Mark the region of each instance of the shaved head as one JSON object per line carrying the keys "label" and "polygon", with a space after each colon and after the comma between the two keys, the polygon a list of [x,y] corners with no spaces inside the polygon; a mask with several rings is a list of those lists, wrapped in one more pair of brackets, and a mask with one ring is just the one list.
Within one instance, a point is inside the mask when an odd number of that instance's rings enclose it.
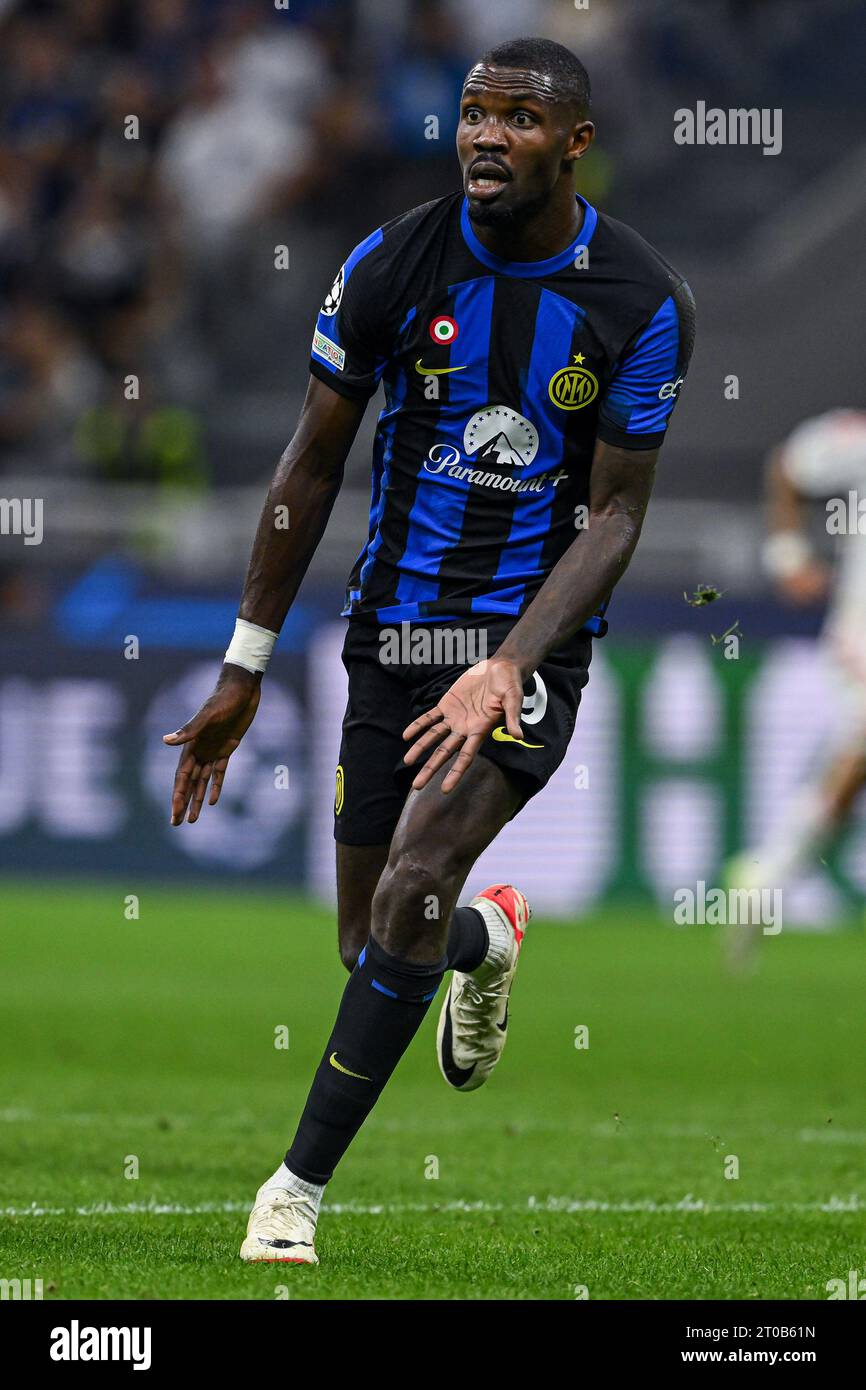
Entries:
{"label": "shaved head", "polygon": [[[575,54],[561,44],[542,38],[518,38],[500,44],[484,53],[467,75],[463,88],[481,82],[486,85],[490,80],[492,70],[518,70],[527,79],[526,90],[539,99],[573,106],[578,119],[585,119],[589,111],[591,96],[590,81],[587,71]],[[508,74],[501,72],[496,74],[497,78],[505,78]]]}

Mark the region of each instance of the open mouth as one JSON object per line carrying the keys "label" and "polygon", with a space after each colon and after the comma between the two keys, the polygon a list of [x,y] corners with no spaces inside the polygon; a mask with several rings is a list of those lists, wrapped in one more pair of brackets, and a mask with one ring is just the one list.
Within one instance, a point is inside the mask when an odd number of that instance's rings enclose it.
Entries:
{"label": "open mouth", "polygon": [[470,198],[478,199],[482,201],[489,201],[499,196],[510,178],[498,165],[488,162],[477,161],[471,168],[467,182],[467,192]]}

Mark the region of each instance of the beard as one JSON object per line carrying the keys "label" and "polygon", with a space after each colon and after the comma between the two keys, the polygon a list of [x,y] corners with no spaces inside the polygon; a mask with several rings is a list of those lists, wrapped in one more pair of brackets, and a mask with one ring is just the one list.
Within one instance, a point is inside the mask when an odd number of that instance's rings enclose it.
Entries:
{"label": "beard", "polygon": [[495,226],[507,231],[517,231],[535,216],[549,200],[549,194],[541,194],[536,197],[522,202],[517,207],[509,206],[499,199],[491,203],[479,203],[474,206],[471,198],[468,202],[468,215],[471,222],[478,226]]}
{"label": "beard", "polygon": [[491,204],[481,203],[475,206],[470,199],[468,206],[469,219],[473,224],[481,226],[489,226],[493,225],[505,228],[515,225],[515,216],[514,211],[506,206],[502,206],[495,202]]}

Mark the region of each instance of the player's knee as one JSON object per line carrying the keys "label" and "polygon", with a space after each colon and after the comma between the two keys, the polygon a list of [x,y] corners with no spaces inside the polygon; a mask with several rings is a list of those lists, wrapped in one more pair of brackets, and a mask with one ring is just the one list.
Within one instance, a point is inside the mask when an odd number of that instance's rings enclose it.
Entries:
{"label": "player's knee", "polygon": [[451,884],[458,872],[458,856],[446,846],[427,846],[423,850],[404,845],[393,854],[378,886],[374,900],[374,917],[391,917],[395,909],[403,916],[412,913],[420,927],[426,922],[439,921],[441,903],[450,896]]}

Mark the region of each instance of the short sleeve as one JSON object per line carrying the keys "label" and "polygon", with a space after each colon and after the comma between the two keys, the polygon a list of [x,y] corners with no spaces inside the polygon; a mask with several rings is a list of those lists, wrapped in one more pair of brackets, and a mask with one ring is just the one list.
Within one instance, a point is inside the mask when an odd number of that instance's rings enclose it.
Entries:
{"label": "short sleeve", "polygon": [[385,325],[385,296],[382,281],[382,252],[383,234],[380,228],[357,246],[338,272],[319,312],[311,345],[310,372],[339,393],[352,398],[366,399],[376,391],[387,361],[387,346]]}
{"label": "short sleeve", "polygon": [[617,363],[599,409],[598,438],[618,447],[637,449],[657,448],[662,442],[687,372],[694,342],[695,312],[694,300],[688,285],[683,281],[663,302],[650,320],[632,340]]}
{"label": "short sleeve", "polygon": [[835,489],[863,486],[866,475],[866,413],[850,410],[835,410],[804,422],[795,429],[782,447],[781,462],[783,470],[795,488],[807,497],[824,497]]}

